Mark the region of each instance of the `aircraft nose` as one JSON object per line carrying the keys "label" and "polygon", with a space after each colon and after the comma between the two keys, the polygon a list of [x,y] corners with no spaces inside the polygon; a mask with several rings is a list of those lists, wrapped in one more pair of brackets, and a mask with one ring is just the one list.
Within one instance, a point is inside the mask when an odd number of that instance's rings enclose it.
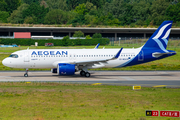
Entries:
{"label": "aircraft nose", "polygon": [[7,64],[7,60],[5,58],[2,62],[2,63],[5,67]]}

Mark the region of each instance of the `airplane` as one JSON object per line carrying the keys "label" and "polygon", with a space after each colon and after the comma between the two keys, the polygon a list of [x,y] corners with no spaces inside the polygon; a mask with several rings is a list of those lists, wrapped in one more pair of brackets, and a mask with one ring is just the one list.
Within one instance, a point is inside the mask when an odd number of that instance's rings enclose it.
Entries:
{"label": "airplane", "polygon": [[26,70],[24,77],[28,77],[28,69],[31,68],[51,68],[51,72],[53,73],[57,73],[59,75],[74,75],[76,71],[80,71],[80,76],[90,77],[90,72],[89,74],[88,69],[99,68],[116,68],[130,66],[144,63],[165,58],[176,54],[176,52],[171,50],[166,50],[166,49],[168,42],[170,32],[173,21],[164,21],[148,40],[143,46],[139,48],[126,49],[120,48],[122,49],[30,49],[17,51],[13,53],[8,57],[3,60],[2,63],[3,65],[14,68],[25,68]]}

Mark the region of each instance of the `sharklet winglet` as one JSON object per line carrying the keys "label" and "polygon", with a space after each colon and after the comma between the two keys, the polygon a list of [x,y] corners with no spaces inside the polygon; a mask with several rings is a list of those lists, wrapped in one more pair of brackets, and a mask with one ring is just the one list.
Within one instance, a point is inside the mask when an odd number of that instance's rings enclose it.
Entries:
{"label": "sharklet winglet", "polygon": [[121,51],[122,53],[123,48],[121,48],[118,52],[113,59],[117,59],[120,55]]}

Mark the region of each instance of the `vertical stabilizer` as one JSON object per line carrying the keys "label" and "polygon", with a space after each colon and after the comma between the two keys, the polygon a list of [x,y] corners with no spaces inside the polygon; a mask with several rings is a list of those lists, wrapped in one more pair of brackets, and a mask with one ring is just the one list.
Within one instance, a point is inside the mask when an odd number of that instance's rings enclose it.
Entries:
{"label": "vertical stabilizer", "polygon": [[160,26],[149,39],[145,44],[143,47],[144,48],[151,48],[160,49],[164,51],[165,52],[167,52],[166,48],[168,43],[169,36],[171,29],[171,28],[173,21],[164,21]]}

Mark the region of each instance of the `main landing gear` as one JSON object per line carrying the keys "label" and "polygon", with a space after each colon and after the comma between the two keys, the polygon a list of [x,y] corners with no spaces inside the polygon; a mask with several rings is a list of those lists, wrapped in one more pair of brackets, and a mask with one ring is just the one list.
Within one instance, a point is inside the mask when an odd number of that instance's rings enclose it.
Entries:
{"label": "main landing gear", "polygon": [[80,73],[81,76],[90,77],[90,73],[88,72],[86,72],[82,70]]}
{"label": "main landing gear", "polygon": [[25,72],[24,77],[28,77],[28,68],[26,68],[26,74]]}

